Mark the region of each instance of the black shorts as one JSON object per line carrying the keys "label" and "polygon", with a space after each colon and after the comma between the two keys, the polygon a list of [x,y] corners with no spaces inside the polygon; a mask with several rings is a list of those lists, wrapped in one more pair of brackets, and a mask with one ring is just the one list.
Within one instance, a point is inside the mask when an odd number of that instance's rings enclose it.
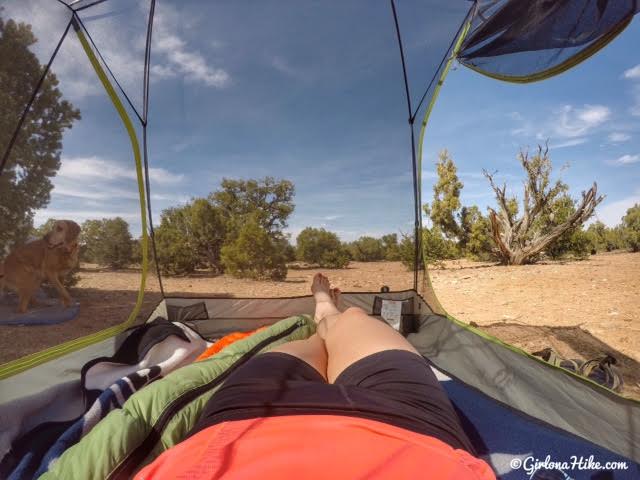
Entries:
{"label": "black shorts", "polygon": [[220,422],[275,416],[312,414],[341,415],[371,419],[437,438],[454,447],[475,453],[448,398],[425,359],[408,351],[390,350],[370,355],[352,364],[339,375],[334,384],[330,384],[309,364],[289,354],[277,352],[258,354],[236,369],[209,401],[190,435]]}

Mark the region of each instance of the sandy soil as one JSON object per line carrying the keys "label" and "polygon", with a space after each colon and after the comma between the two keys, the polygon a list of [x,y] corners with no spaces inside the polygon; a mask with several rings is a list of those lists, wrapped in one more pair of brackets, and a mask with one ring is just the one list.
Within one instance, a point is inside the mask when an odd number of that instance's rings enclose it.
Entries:
{"label": "sandy soil", "polygon": [[[442,304],[448,312],[463,321],[476,323],[489,333],[530,352],[550,346],[566,357],[586,359],[605,352],[613,354],[619,361],[619,366],[626,383],[623,394],[640,398],[640,254],[613,253],[596,255],[583,262],[553,262],[521,267],[501,267],[493,264],[462,261],[449,262],[444,268],[432,271],[433,284]],[[81,280],[71,293],[82,304],[79,317],[61,325],[30,327],[0,327],[0,362],[4,362],[67,340],[85,335],[118,323],[127,317],[135,300],[140,277],[137,271],[111,272],[84,265],[80,273]],[[290,269],[287,279],[282,282],[258,282],[204,274],[185,277],[163,278],[167,295],[182,295],[262,297],[299,295],[307,294],[310,280],[318,269]],[[380,262],[376,263],[352,263],[348,269],[328,271],[330,278],[345,291],[378,291],[384,284],[395,290],[411,288],[413,276],[398,262]],[[141,315],[146,317],[160,299],[157,279],[152,274],[147,283],[145,300]]]}

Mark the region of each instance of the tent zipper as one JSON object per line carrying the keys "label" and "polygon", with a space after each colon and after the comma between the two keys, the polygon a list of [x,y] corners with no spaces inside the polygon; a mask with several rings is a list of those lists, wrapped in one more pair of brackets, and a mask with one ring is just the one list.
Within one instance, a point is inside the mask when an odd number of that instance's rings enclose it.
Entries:
{"label": "tent zipper", "polygon": [[135,468],[151,451],[161,437],[162,432],[176,411],[180,409],[198,397],[219,384],[235,370],[268,345],[289,335],[304,324],[300,320],[282,332],[266,339],[262,341],[246,353],[227,370],[208,383],[187,392],[174,400],[168,405],[160,416],[150,432],[140,445],[124,458],[116,468],[107,476],[107,480],[113,480],[130,478]]}

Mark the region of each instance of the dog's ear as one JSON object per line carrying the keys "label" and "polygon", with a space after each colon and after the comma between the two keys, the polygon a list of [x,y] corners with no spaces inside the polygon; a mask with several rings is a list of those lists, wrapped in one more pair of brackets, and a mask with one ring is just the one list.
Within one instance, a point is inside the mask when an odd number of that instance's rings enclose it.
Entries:
{"label": "dog's ear", "polygon": [[81,228],[76,222],[69,220],[64,220],[67,228],[66,233],[65,240],[70,243],[76,240],[81,232]]}
{"label": "dog's ear", "polygon": [[53,232],[49,231],[43,236],[43,240],[48,244],[51,245],[51,239]]}

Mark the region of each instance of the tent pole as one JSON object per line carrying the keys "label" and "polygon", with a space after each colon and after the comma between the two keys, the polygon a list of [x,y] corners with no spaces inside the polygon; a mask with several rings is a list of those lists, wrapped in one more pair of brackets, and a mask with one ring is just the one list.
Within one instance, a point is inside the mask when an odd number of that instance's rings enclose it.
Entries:
{"label": "tent pole", "polygon": [[421,201],[419,193],[416,151],[415,144],[414,121],[408,77],[402,39],[394,0],[390,1],[398,44],[401,60],[405,90],[408,112],[408,121],[410,129],[411,142],[412,165],[414,200],[414,262],[413,289],[417,291],[418,283],[418,270],[420,262],[421,242]]}
{"label": "tent pole", "polygon": [[165,294],[157,252],[152,214],[149,173],[148,160],[147,134],[148,120],[149,86],[151,47],[153,21],[155,9],[155,0],[151,1],[147,30],[145,53],[143,96],[143,163],[144,169],[146,190],[150,240],[161,295],[164,300]]}

